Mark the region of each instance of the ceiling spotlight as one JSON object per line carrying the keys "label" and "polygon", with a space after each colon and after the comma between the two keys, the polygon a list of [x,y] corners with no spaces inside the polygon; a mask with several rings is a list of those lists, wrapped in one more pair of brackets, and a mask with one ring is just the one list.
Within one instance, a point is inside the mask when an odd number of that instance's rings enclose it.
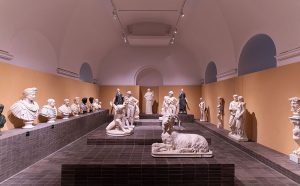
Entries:
{"label": "ceiling spotlight", "polygon": [[181,11],[180,16],[182,18],[185,16],[183,12],[184,11]]}
{"label": "ceiling spotlight", "polygon": [[175,42],[175,37],[173,36],[170,40],[170,45],[173,45]]}
{"label": "ceiling spotlight", "polygon": [[175,34],[179,33],[178,32],[176,27],[173,32]]}
{"label": "ceiling spotlight", "polygon": [[125,33],[123,33],[122,36],[123,40],[125,44],[129,42],[128,41],[127,37]]}
{"label": "ceiling spotlight", "polygon": [[117,10],[115,8],[113,11],[113,17],[116,21],[118,17],[117,14]]}

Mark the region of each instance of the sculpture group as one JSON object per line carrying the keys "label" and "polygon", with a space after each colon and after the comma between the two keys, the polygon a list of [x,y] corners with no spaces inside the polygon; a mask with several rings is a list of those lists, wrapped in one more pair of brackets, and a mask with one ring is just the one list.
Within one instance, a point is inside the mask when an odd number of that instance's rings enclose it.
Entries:
{"label": "sculpture group", "polygon": [[[75,96],[74,102],[70,107],[70,99],[64,99],[64,103],[57,109],[55,105],[56,104],[55,100],[51,98],[47,100],[47,104],[45,105],[39,110],[39,106],[37,102],[35,102],[35,99],[38,89],[34,87],[32,88],[26,88],[23,92],[23,98],[12,105],[10,109],[13,115],[17,118],[23,120],[24,124],[23,128],[32,128],[34,127],[33,123],[36,118],[40,115],[48,119],[47,123],[51,123],[55,122],[59,112],[63,119],[68,119],[72,115],[77,116],[84,113],[98,110],[101,108],[101,104],[93,104],[87,105],[84,103],[80,106],[80,98]],[[88,98],[82,98],[83,102]],[[84,108],[82,105],[85,105]]]}
{"label": "sculpture group", "polygon": [[[290,120],[294,127],[292,133],[293,139],[297,142],[299,142],[300,138],[300,98],[298,97],[293,97],[289,99],[291,107],[292,115],[293,116],[289,117]],[[300,148],[299,148],[295,150],[290,154],[290,160],[296,162],[296,163],[300,163]]]}

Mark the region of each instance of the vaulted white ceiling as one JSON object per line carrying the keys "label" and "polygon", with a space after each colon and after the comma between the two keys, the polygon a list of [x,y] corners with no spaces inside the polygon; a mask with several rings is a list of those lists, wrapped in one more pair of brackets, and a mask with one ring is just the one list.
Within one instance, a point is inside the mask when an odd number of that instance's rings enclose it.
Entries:
{"label": "vaulted white ceiling", "polygon": [[[78,73],[82,63],[87,62],[92,66],[93,76],[98,79],[100,84],[134,84],[134,75],[139,69],[150,65],[159,69],[169,84],[176,84],[176,80],[182,84],[196,84],[203,78],[206,66],[210,61],[214,61],[217,66],[218,74],[237,67],[240,53],[245,43],[254,35],[263,33],[268,35],[273,39],[278,53],[298,47],[300,42],[300,12],[300,0],[294,0],[194,0],[187,0],[183,9],[185,16],[179,24],[174,46],[161,47],[157,48],[149,47],[133,47],[125,45],[122,38],[122,30],[118,22],[113,19],[113,3],[118,12],[121,22],[125,25],[143,22],[156,22],[174,25],[180,13],[183,0],[87,0],[0,0],[0,50],[10,51],[15,57],[11,63],[56,74],[56,68],[60,67]],[[124,71],[116,71],[120,74],[124,73],[124,78],[108,78],[114,75],[114,69],[104,69],[112,66],[116,68],[129,67]],[[174,72],[178,73],[180,79],[172,79]],[[184,65],[184,69],[174,68],[172,66]],[[165,11],[153,11],[155,10],[167,10]]]}

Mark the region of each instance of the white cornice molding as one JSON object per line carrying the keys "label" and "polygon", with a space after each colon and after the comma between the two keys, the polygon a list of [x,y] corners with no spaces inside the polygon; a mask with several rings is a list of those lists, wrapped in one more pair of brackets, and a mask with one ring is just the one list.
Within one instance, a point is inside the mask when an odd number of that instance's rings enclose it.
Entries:
{"label": "white cornice molding", "polygon": [[219,81],[235,77],[239,76],[238,75],[238,73],[237,68],[233,68],[235,69],[231,69],[227,71],[217,74],[217,81]]}
{"label": "white cornice molding", "polygon": [[280,53],[276,56],[275,57],[277,60],[277,66],[281,66],[290,64],[300,62],[300,47],[297,47],[297,48],[285,51]]}
{"label": "white cornice molding", "polygon": [[0,50],[0,59],[7,60],[5,61],[10,61],[15,57],[13,55],[6,51]]}

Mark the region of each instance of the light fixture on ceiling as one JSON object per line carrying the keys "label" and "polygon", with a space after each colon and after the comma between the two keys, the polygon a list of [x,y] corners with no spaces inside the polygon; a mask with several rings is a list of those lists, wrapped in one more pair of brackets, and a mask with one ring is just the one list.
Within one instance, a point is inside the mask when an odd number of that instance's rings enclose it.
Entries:
{"label": "light fixture on ceiling", "polygon": [[170,45],[174,45],[175,43],[175,37],[173,35],[172,38],[170,40]]}
{"label": "light fixture on ceiling", "polygon": [[173,31],[173,34],[177,34],[178,32],[177,28],[176,27]]}
{"label": "light fixture on ceiling", "polygon": [[185,16],[183,12],[183,9],[180,14],[180,17],[183,18]]}
{"label": "light fixture on ceiling", "polygon": [[123,31],[122,36],[123,40],[126,45],[128,42],[127,36]]}
{"label": "light fixture on ceiling", "polygon": [[113,19],[116,20],[118,19],[117,10],[115,8],[113,11]]}

